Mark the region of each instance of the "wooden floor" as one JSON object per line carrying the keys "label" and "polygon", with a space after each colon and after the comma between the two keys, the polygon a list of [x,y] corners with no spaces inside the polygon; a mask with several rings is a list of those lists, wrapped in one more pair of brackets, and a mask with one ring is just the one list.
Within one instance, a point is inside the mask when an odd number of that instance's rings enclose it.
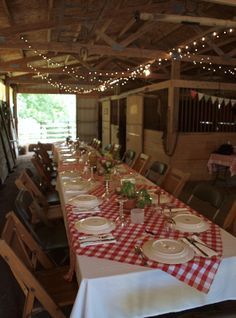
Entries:
{"label": "wooden floor", "polygon": [[[0,257],[0,318],[19,318],[21,317],[23,302],[23,295],[9,269],[5,262]],[[21,170],[27,167],[32,168],[31,161],[30,163],[31,154],[18,157],[17,165],[13,172],[8,177],[4,185],[0,186],[0,230],[2,230],[4,224],[5,216],[10,210],[14,210],[14,200],[18,191],[14,183],[15,180]],[[222,318],[236,318],[236,301],[229,301],[221,303],[203,307],[196,309],[179,313],[174,313],[158,316],[158,318],[203,318],[207,317]],[[232,184],[227,185],[219,182],[217,186],[227,195],[228,194],[236,193],[236,184],[234,184],[234,180],[232,180]],[[192,189],[196,183],[192,182],[186,185],[181,195],[181,200],[186,201]],[[46,312],[42,312],[34,316],[40,318],[46,318],[50,317]],[[83,318],[82,316],[77,318]],[[94,318],[100,318],[99,316]]]}

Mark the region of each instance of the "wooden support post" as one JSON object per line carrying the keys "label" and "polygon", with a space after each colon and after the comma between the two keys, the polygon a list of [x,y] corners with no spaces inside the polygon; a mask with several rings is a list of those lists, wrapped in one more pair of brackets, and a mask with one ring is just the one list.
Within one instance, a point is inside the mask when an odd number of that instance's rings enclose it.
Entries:
{"label": "wooden support post", "polygon": [[171,156],[173,153],[175,149],[177,139],[178,123],[179,101],[179,88],[175,87],[172,80],[180,78],[180,61],[177,61],[173,60],[172,62],[171,75],[171,79],[170,84],[168,88],[168,103],[167,124],[167,132],[166,143],[165,145],[167,154]]}

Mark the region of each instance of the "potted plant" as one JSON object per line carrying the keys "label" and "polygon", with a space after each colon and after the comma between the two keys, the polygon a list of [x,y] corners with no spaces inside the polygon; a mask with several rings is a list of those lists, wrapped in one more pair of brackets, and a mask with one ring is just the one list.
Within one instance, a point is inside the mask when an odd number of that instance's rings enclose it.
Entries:
{"label": "potted plant", "polygon": [[127,199],[124,203],[124,209],[126,210],[130,210],[136,206],[137,193],[136,190],[135,184],[130,181],[126,180],[128,181],[123,181],[122,184],[120,194]]}
{"label": "potted plant", "polygon": [[144,209],[146,206],[150,206],[152,203],[152,199],[148,191],[146,190],[148,189],[141,189],[138,193],[136,203],[136,205],[139,209],[140,208]]}

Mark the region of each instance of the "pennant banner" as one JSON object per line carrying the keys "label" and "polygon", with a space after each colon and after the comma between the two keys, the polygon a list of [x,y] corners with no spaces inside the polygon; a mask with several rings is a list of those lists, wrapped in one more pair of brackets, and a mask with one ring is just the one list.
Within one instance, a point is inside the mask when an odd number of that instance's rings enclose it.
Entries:
{"label": "pennant banner", "polygon": [[236,106],[236,100],[234,99],[225,98],[221,97],[213,96],[198,92],[195,90],[191,89],[190,92],[191,97],[194,98],[197,96],[199,101],[201,101],[203,98],[207,103],[210,99],[213,104],[217,102],[215,101],[218,101],[218,105],[220,105],[220,107],[223,103],[225,107],[226,106],[230,104],[230,102],[232,107]]}

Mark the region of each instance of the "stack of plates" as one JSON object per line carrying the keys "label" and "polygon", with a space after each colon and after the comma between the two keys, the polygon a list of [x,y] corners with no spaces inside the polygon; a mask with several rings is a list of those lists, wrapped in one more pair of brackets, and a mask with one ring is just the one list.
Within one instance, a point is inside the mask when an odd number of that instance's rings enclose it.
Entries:
{"label": "stack of plates", "polygon": [[96,196],[87,194],[80,194],[82,195],[78,195],[75,197],[70,199],[70,204],[72,204],[80,208],[85,209],[93,209],[97,207],[101,203],[99,199]]}
{"label": "stack of plates", "polygon": [[115,229],[115,224],[111,221],[103,217],[95,216],[93,217],[89,217],[81,220],[75,223],[75,228],[79,231],[88,234],[95,234],[108,233]]}
{"label": "stack of plates", "polygon": [[210,225],[203,220],[203,219],[198,216],[190,214],[186,214],[182,213],[184,214],[179,214],[173,217],[174,220],[176,224],[175,225],[175,229],[176,229],[182,232],[194,232],[199,233],[208,230],[209,226]]}
{"label": "stack of plates", "polygon": [[84,181],[80,179],[78,180],[74,179],[76,180],[72,180],[66,181],[64,183],[64,187],[66,192],[77,192],[84,193],[88,192],[89,188],[89,185],[87,181]]}
{"label": "stack of plates", "polygon": [[177,241],[172,239],[161,239],[157,240],[151,240],[144,243],[143,247],[143,251],[146,256],[152,260],[162,263],[169,264],[182,264],[187,262],[193,258],[194,256],[194,251],[188,246],[181,241]]}

